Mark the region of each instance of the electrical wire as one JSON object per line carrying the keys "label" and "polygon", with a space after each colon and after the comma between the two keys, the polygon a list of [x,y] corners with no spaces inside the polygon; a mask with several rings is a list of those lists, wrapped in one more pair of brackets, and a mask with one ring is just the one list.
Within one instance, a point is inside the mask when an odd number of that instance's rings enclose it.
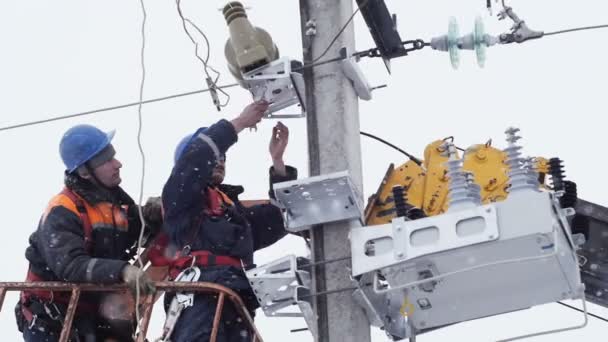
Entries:
{"label": "electrical wire", "polygon": [[292,69],[292,72],[298,72],[305,69],[312,68],[322,65],[344,60],[346,57],[341,56],[333,58],[314,63],[311,63],[305,64],[299,67],[295,68]]}
{"label": "electrical wire", "polygon": [[300,268],[308,267],[317,266],[323,265],[336,262],[343,261],[351,259],[350,255],[346,257],[342,257],[338,258],[319,261],[311,263],[299,265]]}
{"label": "electrical wire", "polygon": [[[2,127],[0,127],[0,131],[4,131],[36,125],[51,122],[99,113],[136,106],[138,105],[164,101],[176,98],[188,96],[203,93],[210,91],[209,87],[204,89],[198,90],[166,96],[164,97],[157,98],[120,105],[87,111],[78,113],[54,117],[46,119],[28,122]],[[216,87],[219,89],[224,89],[239,86],[239,83],[234,83]]]}
{"label": "electrical wire", "polygon": [[[576,311],[583,313],[584,313],[584,311],[580,309],[558,301],[557,303],[564,306]],[[603,321],[608,323],[608,319],[591,313],[587,312],[588,315],[595,318]]]}
{"label": "electrical wire", "polygon": [[352,14],[346,22],[334,37],[326,48],[321,54],[321,55],[311,61],[310,63],[313,64],[317,62],[327,54],[330,49],[352,21],[356,15],[356,14],[360,12],[360,9],[368,4],[369,0],[366,1],[360,5],[358,7]]}
{"label": "electrical wire", "polygon": [[359,289],[359,287],[346,287],[348,288],[343,288],[331,290],[312,293],[298,297],[298,299],[303,300],[314,297],[319,296],[348,291],[353,291]]}
{"label": "electrical wire", "polygon": [[[138,125],[137,142],[139,151],[141,155],[141,177],[138,201],[138,212],[141,224],[140,232],[138,237],[136,254],[140,269],[143,271],[144,266],[141,257],[141,249],[143,242],[144,229],[146,225],[143,213],[142,204],[143,200],[144,188],[146,161],[141,139],[143,125],[142,118],[142,104],[145,81],[146,77],[145,60],[145,49],[146,43],[145,30],[147,15],[144,3],[144,0],[140,0],[143,17],[141,28],[142,46],[141,44],[140,58],[142,74],[139,90],[138,121]],[[135,310],[137,326],[140,334],[142,333],[140,305],[140,277],[136,277],[136,283]]]}
{"label": "electrical wire", "polygon": [[[209,64],[208,65],[210,46],[209,41],[207,37],[202,30],[189,19],[185,18],[185,21],[188,23],[199,32],[206,42],[207,48],[206,64],[204,64],[205,68],[205,72],[208,77],[212,79],[210,75],[207,70],[208,68],[216,74],[216,78],[212,81],[214,89],[218,90],[224,94],[227,98],[226,104],[223,106],[227,105],[230,100],[230,95],[217,86],[217,83],[221,75],[222,74]],[[198,43],[195,51],[196,57],[200,59],[198,55]]]}
{"label": "electrical wire", "polygon": [[[443,139],[443,141],[451,140],[450,141],[452,144],[454,141],[454,136],[449,136]],[[458,146],[454,145],[454,147],[458,150],[462,152],[466,152],[466,149],[462,148]],[[440,146],[438,149],[440,152],[444,152],[446,150]]]}
{"label": "electrical wire", "polygon": [[[319,266],[331,263],[348,260],[351,259],[351,256],[345,256],[347,257],[342,257],[338,258],[325,260],[311,263],[303,264],[297,266],[298,269],[305,268],[309,268],[315,266]],[[285,268],[283,269],[276,269],[270,272],[271,273],[275,274],[280,273],[287,272],[291,270],[291,268]]]}
{"label": "electrical wire", "polygon": [[[605,25],[597,25],[580,27],[567,29],[560,30],[551,32],[543,33],[543,36],[559,35],[560,34],[569,33],[578,31],[589,30],[608,28],[608,24],[603,24]],[[506,10],[507,6],[505,3],[505,0],[502,0],[502,4],[503,10],[507,11]]]}
{"label": "electrical wire", "polygon": [[[217,82],[221,74],[208,64],[209,56],[209,41],[203,31],[190,20],[184,17],[181,11],[180,4],[181,0],[176,0],[179,15],[182,20],[182,24],[185,32],[196,47],[195,53],[197,58],[203,63],[206,75],[211,78],[207,69],[211,69],[217,76],[212,82],[213,86],[204,89],[147,100],[93,110],[72,114],[59,116],[50,118],[1,127],[0,132],[35,125],[88,115],[125,108],[138,105],[158,102],[180,97],[218,90],[227,97],[226,103],[220,105],[225,107],[230,100],[230,95],[222,89],[240,86],[236,83],[219,86],[217,86]],[[360,5],[345,24],[322,54],[313,61],[298,68],[294,68],[292,71],[296,72],[301,70],[339,61],[345,58],[341,56],[322,61],[319,61],[328,51],[352,20],[361,7],[365,6],[370,1],[366,1]],[[185,25],[186,22],[196,29],[203,37],[207,46],[207,54],[203,60],[198,54],[198,44],[190,34]],[[392,147],[409,156],[406,152],[397,148],[393,144]],[[417,161],[418,159],[410,157],[411,160]]]}
{"label": "electrical wire", "polygon": [[[0,132],[51,122],[88,115],[125,108],[138,105],[164,101],[166,100],[208,92],[214,90],[218,90],[227,97],[227,102],[222,105],[227,105],[230,95],[222,89],[240,86],[236,83],[219,86],[216,85],[219,78],[219,72],[207,64],[207,68],[211,69],[217,75],[213,82],[214,86],[208,88],[182,93],[167,96],[153,99],[98,109],[66,115],[58,116],[50,118],[1,127]],[[295,68],[291,71],[297,71],[339,61],[344,59],[344,57],[337,57],[319,62],[317,61],[324,56],[331,46],[343,31],[359,9],[353,14],[347,23],[339,33],[332,41],[330,45],[323,54],[315,59],[312,63],[306,64],[298,68]],[[569,29],[546,33],[543,35],[554,35],[571,32],[585,30],[608,28],[608,25],[599,25]],[[208,40],[205,34],[194,24],[188,18],[183,19],[193,26],[203,37],[208,45]],[[392,147],[409,157],[409,154],[391,144],[388,145]],[[205,64],[209,57],[208,54],[205,59]],[[197,58],[200,58],[197,51]],[[362,6],[368,3],[367,2],[361,5]],[[188,34],[191,40],[193,38]],[[357,53],[352,54],[357,56]]]}
{"label": "electrical wire", "polygon": [[604,25],[599,25],[582,27],[567,29],[552,32],[544,33],[544,36],[556,35],[560,34],[573,32],[578,31],[589,30],[605,28],[608,28],[608,24]]}
{"label": "electrical wire", "polygon": [[[326,291],[322,291],[314,293],[311,293],[307,295],[298,296],[298,300],[303,300],[314,297],[337,293],[348,291],[353,291],[359,289],[359,287],[354,286],[352,287],[340,288]],[[294,301],[294,299],[290,297],[286,298],[276,299],[271,300],[276,303]]]}
{"label": "electrical wire", "polygon": [[523,339],[527,339],[527,338],[547,335],[552,334],[569,331],[580,329],[584,328],[588,323],[588,315],[585,296],[583,295],[581,298],[583,309],[584,319],[583,323],[577,325],[564,328],[548,330],[514,337],[497,341],[498,342],[505,342]]}
{"label": "electrical wire", "polygon": [[367,137],[374,139],[380,142],[389,146],[407,156],[407,157],[418,165],[422,165],[422,161],[398,147],[390,143],[385,140],[378,137],[372,134],[366,132],[360,131],[360,134]]}
{"label": "electrical wire", "polygon": [[[193,22],[189,19],[184,17],[183,13],[181,9],[181,0],[176,0],[176,5],[179,16],[182,22],[182,26],[184,31],[188,37],[195,46],[195,56],[201,61],[203,65],[203,69],[206,75],[211,82],[212,86],[210,88],[214,90],[219,90],[226,98],[225,103],[218,103],[217,105],[220,107],[226,107],[230,101],[230,95],[221,89],[217,87],[217,82],[220,77],[220,72],[213,68],[208,63],[210,56],[210,44],[208,39],[204,32]],[[194,39],[190,33],[187,28],[186,23],[190,24],[204,39],[206,46],[206,58],[204,59],[199,56],[199,46],[198,42]],[[215,79],[208,73],[210,68],[216,75]]]}
{"label": "electrical wire", "polygon": [[[206,88],[198,90],[175,94],[157,98],[108,107],[71,114],[53,117],[46,119],[38,120],[0,127],[0,132],[52,122],[57,121],[109,111],[117,110],[139,105],[165,101],[176,98],[199,94],[211,91],[213,89],[218,90],[230,97],[223,89],[241,86],[237,83],[232,83],[219,86]],[[342,57],[338,57],[327,60],[304,65],[298,68],[294,68],[292,71],[296,72],[301,70],[339,61],[345,59]],[[215,71],[210,65],[209,68]],[[214,79],[216,83],[218,78]]]}
{"label": "electrical wire", "polygon": [[[46,119],[39,120],[1,127],[0,128],[0,132],[46,123],[95,114],[103,112],[117,110],[139,105],[165,101],[171,99],[204,93],[211,91],[213,87],[198,90],[175,94],[167,96],[141,101],[120,105],[108,107],[71,114],[58,116]],[[325,64],[336,62],[345,59],[342,57],[338,57],[331,59],[312,64],[308,64],[291,71],[299,71],[306,68],[310,68]],[[223,89],[241,86],[237,83],[232,83],[214,87],[214,89],[219,90],[224,93]],[[210,65],[210,69],[214,70]]]}

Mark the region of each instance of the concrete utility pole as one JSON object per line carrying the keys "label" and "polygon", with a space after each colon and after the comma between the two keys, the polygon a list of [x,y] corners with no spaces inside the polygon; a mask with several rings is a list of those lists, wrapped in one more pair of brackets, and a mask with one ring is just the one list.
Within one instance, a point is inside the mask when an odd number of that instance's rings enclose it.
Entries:
{"label": "concrete utility pole", "polygon": [[[331,63],[312,68],[304,68],[306,83],[306,101],[310,176],[348,170],[354,183],[362,194],[362,173],[359,128],[358,100],[353,88],[343,74],[339,63]],[[317,296],[315,305],[318,321],[319,342],[353,341],[370,342],[370,329],[368,320],[362,308],[355,303],[352,297],[352,290]],[[352,0],[300,0],[304,64],[308,64],[323,53],[353,12]],[[311,244],[313,262],[350,256],[349,229],[360,222],[352,221],[317,226],[312,229]],[[350,279],[350,259],[316,267],[313,271],[313,292],[317,293],[354,286]],[[346,47],[350,52],[354,51],[354,26],[350,24],[344,31],[324,57],[320,61],[339,56],[339,48]]]}

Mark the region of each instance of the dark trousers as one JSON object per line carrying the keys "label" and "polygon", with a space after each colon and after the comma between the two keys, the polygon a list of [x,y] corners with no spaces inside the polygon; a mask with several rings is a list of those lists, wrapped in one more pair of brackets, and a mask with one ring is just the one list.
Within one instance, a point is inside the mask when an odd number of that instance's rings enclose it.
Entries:
{"label": "dark trousers", "polygon": [[[109,337],[122,342],[130,342],[134,340],[131,337],[117,336],[115,334],[109,335],[108,332],[101,327],[96,328],[92,321],[76,319],[73,323],[76,330],[72,330],[72,335],[69,340],[71,342],[100,342]],[[23,328],[23,337],[25,342],[57,342],[59,339],[61,331],[61,327],[55,328],[51,328],[47,325],[34,323],[31,327],[27,326]]]}
{"label": "dark trousers", "polygon": [[23,332],[23,337],[25,342],[57,342],[59,339],[59,333],[53,331],[49,331],[39,326],[34,325],[30,328],[25,326]]}
{"label": "dark trousers", "polygon": [[[196,294],[194,301],[194,305],[185,309],[178,320],[171,337],[171,342],[205,342],[210,341],[213,324],[217,303],[218,295],[202,294]],[[245,320],[241,318],[229,299],[225,298],[221,319],[218,326],[217,342],[250,342],[252,338],[252,332],[248,330]]]}

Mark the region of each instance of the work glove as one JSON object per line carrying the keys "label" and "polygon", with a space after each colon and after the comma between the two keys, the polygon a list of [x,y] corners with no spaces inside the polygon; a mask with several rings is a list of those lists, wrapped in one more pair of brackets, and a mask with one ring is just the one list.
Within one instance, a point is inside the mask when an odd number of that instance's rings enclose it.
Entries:
{"label": "work glove", "polygon": [[[123,281],[127,284],[133,293],[136,293],[137,285],[139,285],[139,290],[141,294],[145,295],[154,293],[156,290],[153,283],[146,274],[143,270],[133,265],[127,264],[122,271],[122,277]],[[139,284],[137,283],[139,278]]]}
{"label": "work glove", "polygon": [[260,100],[252,103],[246,106],[238,117],[232,120],[231,122],[237,134],[246,128],[255,128],[264,116],[270,104],[264,100]]}
{"label": "work glove", "polygon": [[142,209],[144,219],[146,223],[150,228],[152,232],[157,232],[162,227],[163,221],[162,206],[161,197],[149,197]]}

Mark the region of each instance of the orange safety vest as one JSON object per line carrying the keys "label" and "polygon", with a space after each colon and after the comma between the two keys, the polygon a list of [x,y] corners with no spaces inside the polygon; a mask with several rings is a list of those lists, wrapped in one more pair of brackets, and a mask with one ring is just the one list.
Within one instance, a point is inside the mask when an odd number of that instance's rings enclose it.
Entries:
{"label": "orange safety vest", "polygon": [[[93,206],[86,202],[78,195],[69,189],[65,187],[61,193],[52,198],[47,207],[40,223],[42,225],[53,208],[60,206],[66,208],[79,216],[82,222],[85,248],[87,254],[91,255],[93,251],[93,247],[92,234],[94,229],[108,227],[115,227],[121,230],[128,230],[128,219],[120,207],[114,206],[111,203],[103,202]],[[65,304],[69,303],[70,293],[63,291],[57,291],[57,292],[41,290],[29,290],[21,293],[22,302],[28,299],[32,296],[44,301],[61,303]],[[38,281],[45,281],[40,276],[32,272],[30,267],[26,279],[27,282]],[[127,206],[122,207],[126,213]]]}

